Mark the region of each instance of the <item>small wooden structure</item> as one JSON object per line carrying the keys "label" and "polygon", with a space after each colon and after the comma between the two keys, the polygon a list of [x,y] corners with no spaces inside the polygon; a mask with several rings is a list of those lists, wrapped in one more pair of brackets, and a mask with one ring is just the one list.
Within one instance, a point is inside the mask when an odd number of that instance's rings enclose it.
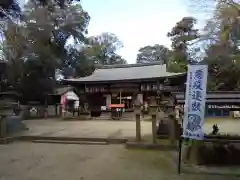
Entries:
{"label": "small wooden structure", "polygon": [[123,112],[124,114],[124,109],[125,105],[123,104],[110,104],[109,107],[111,110],[111,115],[112,117],[110,118],[115,119],[121,119],[122,115]]}
{"label": "small wooden structure", "polygon": [[[46,100],[47,98],[47,106],[49,106],[48,109],[48,113],[49,115],[51,110],[51,112],[53,111],[52,109],[54,105],[55,116],[62,116],[62,115],[61,98],[67,94],[67,93],[72,92],[76,94],[77,96],[78,94],[78,93],[74,87],[68,86],[64,86],[56,88],[53,94],[48,94]],[[79,109],[78,108],[76,109],[72,109],[72,113],[74,114],[76,110],[78,112]]]}

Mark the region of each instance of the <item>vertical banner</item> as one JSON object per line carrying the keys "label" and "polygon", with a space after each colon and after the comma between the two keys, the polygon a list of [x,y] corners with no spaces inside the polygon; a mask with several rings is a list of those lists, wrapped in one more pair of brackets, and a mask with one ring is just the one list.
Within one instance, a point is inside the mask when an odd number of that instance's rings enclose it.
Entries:
{"label": "vertical banner", "polygon": [[201,140],[204,138],[204,131],[203,127],[204,123],[206,95],[207,81],[208,68],[207,65],[188,65],[188,71],[186,87],[185,100],[184,112],[183,133],[183,137],[186,138],[192,139]]}

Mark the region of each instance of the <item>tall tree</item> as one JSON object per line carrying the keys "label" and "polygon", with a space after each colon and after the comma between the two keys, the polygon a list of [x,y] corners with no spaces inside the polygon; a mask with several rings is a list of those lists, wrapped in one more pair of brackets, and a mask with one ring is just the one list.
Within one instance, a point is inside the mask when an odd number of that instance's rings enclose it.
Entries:
{"label": "tall tree", "polygon": [[175,26],[172,29],[167,35],[167,36],[171,38],[172,42],[172,48],[171,57],[169,61],[168,66],[169,70],[173,72],[183,72],[187,70],[187,63],[195,60],[193,59],[192,59],[190,55],[192,51],[197,50],[196,48],[191,48],[194,43],[199,37],[199,30],[194,27],[196,23],[196,19],[192,17],[184,17],[181,21],[177,22]]}
{"label": "tall tree", "polygon": [[[203,19],[207,22],[202,32],[200,41],[204,40],[206,44],[219,42],[220,38],[220,33],[223,33],[222,29],[225,25],[226,31],[225,31],[227,34],[227,29],[232,28],[236,30],[239,25],[238,26],[239,21],[237,17],[239,17],[239,5],[240,1],[238,0],[204,0],[200,1],[194,0],[188,0],[190,4],[189,6],[192,11],[194,11],[194,14],[200,18],[205,17],[207,17],[207,19]],[[205,14],[205,16],[202,15]]]}
{"label": "tall tree", "polygon": [[74,77],[82,77],[90,75],[94,70],[94,62],[92,58],[93,55],[94,57],[94,54],[91,54],[90,50],[88,47],[84,46],[80,49],[73,46],[74,45],[69,45],[67,49],[67,52],[65,57],[63,61],[63,65],[61,69],[62,74],[65,78]]}
{"label": "tall tree", "polygon": [[[20,1],[23,1],[24,4],[24,0],[1,0],[0,5],[0,18],[6,19],[10,19],[12,22],[15,18],[19,18],[21,14]],[[67,2],[68,4],[74,2],[72,1],[80,2],[80,0],[29,0],[39,5],[43,5],[44,6],[48,5],[50,1],[56,5],[57,5],[61,8],[63,8],[66,6]]]}
{"label": "tall tree", "polygon": [[240,0],[213,0],[197,1],[193,0],[191,3],[191,8],[195,10],[196,14],[204,12],[208,9],[210,15],[204,28],[200,39],[204,45],[205,49],[205,56],[204,60],[209,66],[209,76],[208,88],[211,90],[235,90],[240,89],[240,82],[237,77],[239,77],[240,73],[240,63],[239,65],[240,57],[239,43],[240,37],[240,4]]}
{"label": "tall tree", "polygon": [[93,57],[96,64],[108,65],[113,64],[126,64],[127,62],[121,56],[116,53],[116,51],[123,47],[123,44],[116,35],[112,33],[105,32],[97,36],[90,37],[88,40],[91,45],[92,49],[92,54],[95,54],[95,56]]}
{"label": "tall tree", "polygon": [[[218,90],[240,90],[240,82],[238,78],[240,74],[240,51],[239,47],[240,35],[240,18],[239,20],[240,14],[240,4],[233,1],[225,1],[217,3],[216,9],[214,15],[214,22],[217,28],[214,30],[217,32],[215,38],[215,42],[211,43],[206,51],[206,56],[205,60],[209,65],[209,76],[214,83],[214,88]],[[209,25],[207,23],[206,29],[209,29]]]}
{"label": "tall tree", "polygon": [[161,62],[162,64],[166,64],[168,59],[170,50],[166,47],[162,45],[157,44],[153,46],[148,45],[139,49],[139,53],[137,55],[137,63],[146,63],[157,62]]}
{"label": "tall tree", "polygon": [[1,0],[0,3],[0,19],[9,19],[14,20],[12,19],[20,17],[21,11],[21,9],[19,5],[17,0]]}
{"label": "tall tree", "polygon": [[72,37],[76,43],[84,43],[86,39],[85,36],[90,18],[88,14],[82,8],[80,4],[74,4],[66,3],[63,9],[51,2],[43,6],[33,1],[29,1],[24,10],[21,24],[15,24],[9,21],[5,32],[4,30],[6,48],[4,50],[5,56],[9,63],[9,76],[8,80],[11,85],[25,97],[29,97],[29,99],[42,99],[45,93],[48,93],[53,90],[54,86],[56,69],[62,69],[67,66],[75,69],[74,65],[79,64],[79,63],[66,64],[65,57],[70,57],[77,61],[81,61],[81,56],[77,53],[72,53],[65,48],[66,43],[69,37]]}
{"label": "tall tree", "polygon": [[[214,44],[209,46],[209,47],[206,51],[206,55],[205,60],[209,67],[209,87],[207,87],[211,90],[239,90],[240,88],[240,81],[238,77],[239,77],[240,73],[240,53],[239,49],[237,53],[237,50],[233,55],[233,49],[228,48],[227,51],[225,47],[220,44]],[[238,53],[238,58],[237,56]]]}

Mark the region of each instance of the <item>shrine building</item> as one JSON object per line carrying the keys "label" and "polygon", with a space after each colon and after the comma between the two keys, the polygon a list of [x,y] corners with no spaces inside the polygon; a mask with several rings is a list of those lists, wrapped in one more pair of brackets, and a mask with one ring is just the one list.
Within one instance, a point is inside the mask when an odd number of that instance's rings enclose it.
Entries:
{"label": "shrine building", "polygon": [[184,91],[184,89],[186,78],[187,73],[172,73],[168,72],[166,66],[158,63],[149,63],[147,64],[137,64],[111,65],[101,66],[96,68],[92,75],[85,77],[69,79],[64,80],[65,84],[73,86],[79,92],[80,96],[85,96],[88,103],[88,107],[90,111],[94,109],[96,110],[107,111],[109,110],[111,104],[124,104],[124,112],[132,112],[134,107],[135,100],[137,100],[142,104],[150,104],[150,97],[154,97],[158,105],[162,96],[171,96],[172,92],[180,91]]}

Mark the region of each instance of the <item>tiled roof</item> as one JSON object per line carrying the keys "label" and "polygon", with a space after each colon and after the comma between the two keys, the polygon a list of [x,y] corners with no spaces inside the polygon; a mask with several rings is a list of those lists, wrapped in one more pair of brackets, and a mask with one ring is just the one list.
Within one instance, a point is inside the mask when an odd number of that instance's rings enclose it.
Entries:
{"label": "tiled roof", "polygon": [[[206,103],[209,104],[240,104],[240,99],[206,99]],[[181,99],[182,100],[177,100],[177,103],[181,104],[185,104],[185,100]]]}
{"label": "tiled roof", "polygon": [[[207,93],[207,97],[205,98],[210,99],[240,99],[240,91],[208,91]],[[174,92],[176,93],[172,93],[176,96],[176,99],[180,100],[184,100],[185,98],[185,92]]]}
{"label": "tiled roof", "polygon": [[103,81],[107,82],[112,81],[136,80],[141,80],[154,78],[169,77],[177,76],[186,75],[186,73],[173,73],[167,72],[166,65],[164,65],[157,63],[153,63],[155,64],[137,64],[119,65],[115,65],[103,66],[95,70],[92,75],[85,77],[73,79],[65,79],[65,81],[70,82],[99,82]]}
{"label": "tiled roof", "polygon": [[66,87],[62,87],[58,88],[55,89],[55,94],[58,95],[62,95],[67,92],[73,90],[73,87],[67,86]]}
{"label": "tiled roof", "polygon": [[[223,103],[230,104],[240,104],[240,91],[209,91],[208,93],[207,91],[206,103],[211,104],[217,103],[220,104],[225,104]],[[176,97],[178,103],[183,104],[185,103],[185,92],[176,92],[174,93],[173,93]]]}

